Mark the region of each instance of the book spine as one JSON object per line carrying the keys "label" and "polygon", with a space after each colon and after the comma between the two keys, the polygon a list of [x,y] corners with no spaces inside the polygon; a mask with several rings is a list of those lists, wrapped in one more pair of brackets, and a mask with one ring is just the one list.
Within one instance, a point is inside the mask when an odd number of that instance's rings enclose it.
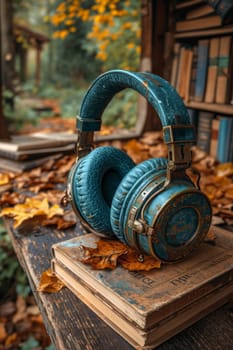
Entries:
{"label": "book spine", "polygon": [[193,55],[191,71],[190,83],[189,90],[189,96],[191,100],[194,100],[195,98],[195,87],[196,83],[197,69],[197,48],[196,44],[193,48]]}
{"label": "book spine", "polygon": [[198,18],[200,18],[208,15],[213,13],[214,12],[214,8],[213,7],[206,4],[207,5],[203,5],[187,12],[186,17],[187,20]]}
{"label": "book spine", "polygon": [[198,111],[195,109],[188,108],[188,110],[187,108],[190,119],[190,123],[194,126],[196,134],[197,134],[198,122]]}
{"label": "book spine", "polygon": [[220,38],[219,54],[218,63],[218,67],[217,80],[216,91],[215,102],[218,103],[226,103],[227,97],[227,89],[229,76],[229,64],[230,60],[231,42],[231,36],[224,36]]}
{"label": "book spine", "polygon": [[190,99],[190,88],[192,72],[192,67],[193,57],[194,51],[193,53],[193,48],[189,48],[188,51],[187,65],[186,70],[185,79],[184,94],[184,98],[185,102],[188,102]]}
{"label": "book spine", "polygon": [[233,162],[233,123],[232,121],[231,130],[230,136],[229,151],[229,157],[228,161],[231,162]]}
{"label": "book spine", "polygon": [[195,93],[195,98],[194,96],[195,101],[202,102],[204,98],[207,72],[208,62],[209,40],[199,40],[198,44],[197,53],[197,72],[196,76]]}
{"label": "book spine", "polygon": [[210,145],[210,152],[209,152],[212,157],[217,158],[218,141],[219,135],[219,130],[220,120],[216,118],[217,119],[213,119],[212,124],[211,138]]}
{"label": "book spine", "polygon": [[178,74],[179,56],[180,54],[181,44],[179,43],[175,43],[173,50],[172,71],[171,69],[171,85],[174,87],[176,87],[177,76]]}
{"label": "book spine", "polygon": [[216,82],[217,81],[218,65],[219,47],[220,39],[218,38],[211,38],[210,41],[209,53],[208,64],[207,78],[206,87],[205,98],[205,102],[209,103],[213,103],[215,98]]}
{"label": "book spine", "polygon": [[177,91],[182,98],[188,100],[189,94],[189,89],[191,73],[192,55],[193,55],[192,50],[188,47],[183,47],[182,50],[180,60],[179,75],[179,79],[177,83]]}
{"label": "book spine", "polygon": [[217,158],[220,162],[224,163],[229,161],[230,145],[232,137],[232,127],[233,119],[230,117],[220,117],[219,136],[218,141]]}
{"label": "book spine", "polygon": [[176,24],[176,32],[180,32],[197,30],[201,28],[204,29],[219,27],[221,26],[222,22],[221,18],[217,15],[212,15],[212,16],[194,19],[192,20],[185,20],[177,21]]}
{"label": "book spine", "polygon": [[198,117],[198,126],[197,145],[198,147],[207,153],[209,153],[210,149],[210,143],[212,128],[212,122],[214,115],[214,114],[210,112],[200,111]]}

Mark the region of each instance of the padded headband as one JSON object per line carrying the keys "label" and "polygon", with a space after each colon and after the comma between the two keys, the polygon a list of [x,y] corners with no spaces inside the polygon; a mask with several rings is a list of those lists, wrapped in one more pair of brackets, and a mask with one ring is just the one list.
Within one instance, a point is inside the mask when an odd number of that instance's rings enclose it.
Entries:
{"label": "padded headband", "polygon": [[186,108],[182,100],[173,87],[164,79],[151,73],[136,73],[123,70],[111,70],[99,76],[91,85],[84,98],[81,106],[80,115],[77,120],[77,128],[81,131],[96,131],[100,130],[101,124],[101,118],[105,108],[114,96],[117,93],[126,88],[131,88],[146,98],[159,115],[163,127],[167,126],[184,125],[190,125],[190,119]]}

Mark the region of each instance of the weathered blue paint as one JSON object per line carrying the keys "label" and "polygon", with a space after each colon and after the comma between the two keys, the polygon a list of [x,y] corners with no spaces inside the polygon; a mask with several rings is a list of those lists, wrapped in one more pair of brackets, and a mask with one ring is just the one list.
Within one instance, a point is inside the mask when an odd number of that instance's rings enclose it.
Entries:
{"label": "weathered blue paint", "polygon": [[[77,128],[82,131],[96,131],[100,130],[100,122],[103,111],[115,94],[126,88],[130,88],[133,89],[146,98],[153,108],[157,111],[163,126],[181,124],[190,124],[189,117],[186,107],[184,105],[182,100],[173,87],[164,79],[154,74],[148,73],[137,73],[121,70],[111,70],[101,75],[92,83],[83,100],[80,111],[80,115],[77,120]],[[179,115],[179,119],[175,118]]]}
{"label": "weathered blue paint", "polygon": [[150,73],[136,73],[120,70],[113,70],[99,76],[93,83],[84,97],[77,123],[78,130],[83,137],[78,146],[81,151],[87,142],[87,136],[100,129],[103,111],[115,94],[126,88],[131,88],[144,96],[157,112],[163,126],[164,140],[168,145],[169,155],[169,162],[163,159],[152,159],[135,166],[129,158],[107,148],[102,151],[103,148],[90,152],[90,139],[84,156],[74,167],[68,179],[68,187],[73,207],[82,222],[92,230],[103,233],[110,236],[115,235],[122,241],[144,253],[156,256],[160,259],[166,261],[176,261],[181,259],[191,252],[204,238],[209,228],[211,221],[211,206],[206,196],[198,190],[185,174],[185,169],[191,165],[190,147],[195,139],[194,131],[187,111],[182,100],[173,87],[165,79]]}

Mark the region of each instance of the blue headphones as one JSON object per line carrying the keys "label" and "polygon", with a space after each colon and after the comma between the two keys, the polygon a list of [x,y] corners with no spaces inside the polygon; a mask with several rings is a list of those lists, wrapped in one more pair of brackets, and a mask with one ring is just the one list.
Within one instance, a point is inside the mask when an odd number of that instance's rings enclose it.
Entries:
{"label": "blue headphones", "polygon": [[[112,237],[116,236],[121,241],[138,250],[141,255],[146,254],[152,255],[164,262],[172,262],[182,259],[197,247],[209,230],[212,212],[208,198],[199,190],[186,174],[185,170],[191,166],[191,147],[195,141],[194,129],[190,122],[188,113],[181,99],[172,86],[165,80],[160,77],[150,73],[137,73],[121,70],[111,70],[99,76],[91,85],[82,102],[80,114],[77,119],[78,138],[77,145],[77,160],[69,173],[65,200],[70,201],[75,212],[83,225],[91,231],[101,235]],[[93,144],[94,132],[100,130],[103,111],[114,95],[126,88],[132,88],[145,97],[159,115],[163,128],[164,141],[168,147],[168,159],[163,158],[149,159],[135,166],[134,162],[122,151],[112,147],[101,147],[94,149]]]}

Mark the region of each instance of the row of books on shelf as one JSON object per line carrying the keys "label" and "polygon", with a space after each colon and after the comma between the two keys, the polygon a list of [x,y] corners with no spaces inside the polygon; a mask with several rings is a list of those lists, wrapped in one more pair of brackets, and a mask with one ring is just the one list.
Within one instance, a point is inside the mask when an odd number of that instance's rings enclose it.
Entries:
{"label": "row of books on shelf", "polygon": [[233,117],[229,116],[221,116],[211,112],[203,111],[198,111],[193,109],[189,109],[189,112],[192,123],[195,125],[197,134],[197,146],[204,151],[208,153],[222,163],[227,162],[233,162]]}
{"label": "row of books on shelf", "polygon": [[186,1],[176,1],[176,32],[182,32],[193,31],[197,30],[204,29],[216,28],[226,24],[232,23],[233,19],[233,4],[232,0],[188,0]]}
{"label": "row of books on shelf", "polygon": [[198,102],[225,104],[233,103],[233,98],[232,79],[231,79],[233,68],[233,49],[232,36],[224,36],[198,40],[197,45],[192,45],[185,43],[176,42],[174,46],[174,55],[172,67],[171,83],[176,89],[180,96],[187,102],[191,100]]}

